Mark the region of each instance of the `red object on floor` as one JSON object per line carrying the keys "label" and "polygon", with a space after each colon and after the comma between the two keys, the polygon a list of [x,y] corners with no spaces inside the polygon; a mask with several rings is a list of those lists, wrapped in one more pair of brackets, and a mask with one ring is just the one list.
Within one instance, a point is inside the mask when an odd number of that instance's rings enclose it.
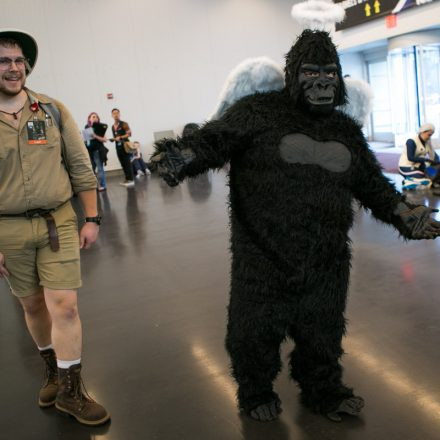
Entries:
{"label": "red object on floor", "polygon": [[407,261],[402,264],[402,274],[405,281],[406,282],[412,282],[414,279],[414,272],[412,262],[408,261]]}

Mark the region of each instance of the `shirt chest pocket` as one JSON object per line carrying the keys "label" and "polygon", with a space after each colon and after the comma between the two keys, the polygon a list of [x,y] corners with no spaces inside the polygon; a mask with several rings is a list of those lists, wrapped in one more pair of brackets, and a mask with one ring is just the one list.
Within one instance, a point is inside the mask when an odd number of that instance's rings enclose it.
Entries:
{"label": "shirt chest pocket", "polygon": [[22,134],[22,146],[21,150],[23,163],[33,164],[30,166],[34,166],[43,162],[48,166],[50,164],[54,164],[61,160],[60,134],[58,128],[53,126],[46,126],[44,138],[37,141],[39,142],[34,142],[30,138],[25,128]]}
{"label": "shirt chest pocket", "polygon": [[[47,151],[51,151],[60,145],[60,133],[57,127],[52,124],[41,123],[37,124],[29,122],[29,127],[24,131],[24,135],[26,139],[25,143],[31,147],[36,149],[41,152]],[[35,133],[36,129],[39,132]]]}

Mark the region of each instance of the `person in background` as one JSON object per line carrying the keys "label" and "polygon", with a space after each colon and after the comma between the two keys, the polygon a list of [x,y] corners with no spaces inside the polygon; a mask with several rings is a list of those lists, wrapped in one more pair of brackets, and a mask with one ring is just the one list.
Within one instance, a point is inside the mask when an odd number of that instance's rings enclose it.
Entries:
{"label": "person in background", "polygon": [[83,132],[83,137],[87,147],[91,161],[93,170],[98,173],[99,184],[98,191],[106,191],[106,180],[104,166],[107,156],[107,149],[104,145],[104,142],[108,142],[105,136],[105,132],[107,125],[100,122],[99,115],[95,112],[88,114],[87,123]]}
{"label": "person in background", "polygon": [[[38,48],[35,38],[23,31],[0,30],[0,278],[5,280],[23,308],[26,325],[46,366],[45,379],[39,393],[38,404],[42,409],[55,405],[58,411],[71,415],[82,424],[99,425],[109,420],[110,416],[104,407],[91,399],[85,390],[81,376],[82,329],[77,304],[77,289],[81,286],[80,249],[88,249],[97,239],[101,218],[98,214],[96,188],[97,184],[80,132],[67,108],[59,101],[25,88],[25,83],[37,60]],[[78,235],[77,218],[70,201],[75,192],[86,216]]]}
{"label": "person in background", "polygon": [[[436,178],[432,173],[432,166],[438,165],[439,159],[432,146],[431,142],[431,138],[436,129],[432,123],[426,123],[419,128],[417,135],[407,140],[399,161],[399,172],[404,178],[402,185],[402,190],[409,190],[431,185]],[[438,186],[437,181],[434,186]]]}
{"label": "person in background", "polygon": [[124,142],[129,141],[129,137],[131,136],[131,131],[129,126],[127,122],[122,121],[120,118],[120,112],[118,108],[114,108],[111,113],[114,120],[114,124],[112,125],[113,139],[109,140],[116,142],[116,152],[125,176],[125,180],[119,184],[123,186],[130,187],[134,187],[134,180],[133,171],[131,163],[131,154],[126,152],[124,148]]}
{"label": "person in background", "polygon": [[150,175],[151,173],[148,168],[143,159],[142,154],[140,148],[140,142],[137,141],[133,142],[136,147],[136,150],[133,150],[132,155],[132,160],[131,158],[134,174],[138,177],[144,176],[146,175]]}

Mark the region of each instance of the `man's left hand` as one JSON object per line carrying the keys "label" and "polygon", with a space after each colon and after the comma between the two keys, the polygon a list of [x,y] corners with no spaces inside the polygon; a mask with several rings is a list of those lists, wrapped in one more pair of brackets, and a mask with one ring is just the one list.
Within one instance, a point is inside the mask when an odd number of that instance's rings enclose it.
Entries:
{"label": "man's left hand", "polygon": [[99,231],[99,227],[96,223],[90,222],[85,222],[80,231],[79,237],[80,241],[80,249],[87,249],[91,247],[91,246],[97,239]]}

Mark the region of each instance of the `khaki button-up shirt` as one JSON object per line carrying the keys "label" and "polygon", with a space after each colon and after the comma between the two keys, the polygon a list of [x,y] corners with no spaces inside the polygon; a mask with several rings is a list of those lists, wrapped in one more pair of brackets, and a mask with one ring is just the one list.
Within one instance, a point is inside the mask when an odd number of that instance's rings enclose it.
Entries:
{"label": "khaki button-up shirt", "polygon": [[[52,209],[57,207],[71,198],[73,193],[95,189],[97,185],[96,178],[92,170],[89,156],[78,129],[70,113],[63,104],[44,95],[27,90],[28,100],[24,106],[18,130],[0,115],[0,214],[18,214],[35,208]],[[62,159],[61,136],[55,120],[47,117],[45,112],[41,107],[34,113],[29,106],[35,101],[44,104],[53,103],[58,109],[60,113],[63,138],[65,145],[64,154],[68,173]],[[45,121],[47,144],[29,144],[28,139],[27,122],[36,119]]]}

